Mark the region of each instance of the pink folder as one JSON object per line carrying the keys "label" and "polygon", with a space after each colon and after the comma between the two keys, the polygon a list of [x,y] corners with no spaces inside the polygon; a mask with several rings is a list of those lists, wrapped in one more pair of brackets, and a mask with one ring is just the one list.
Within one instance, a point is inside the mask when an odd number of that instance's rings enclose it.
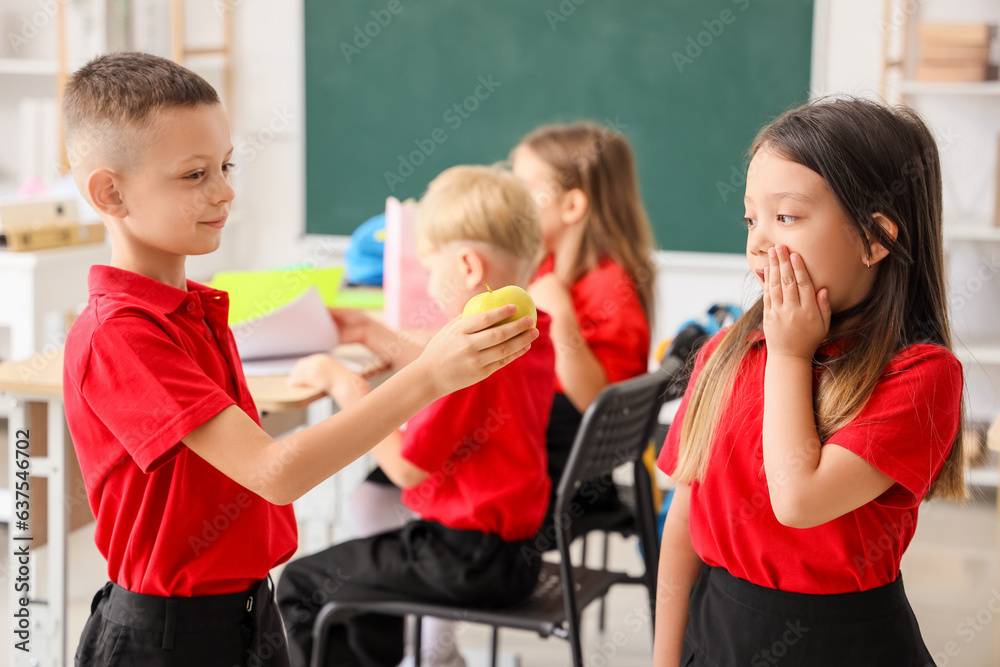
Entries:
{"label": "pink folder", "polygon": [[386,200],[386,234],[384,248],[384,268],[383,283],[384,305],[384,322],[390,329],[438,329],[448,321],[438,304],[426,294],[429,275],[417,259],[415,241],[415,229],[417,217],[417,206],[413,201],[401,202],[393,196]]}

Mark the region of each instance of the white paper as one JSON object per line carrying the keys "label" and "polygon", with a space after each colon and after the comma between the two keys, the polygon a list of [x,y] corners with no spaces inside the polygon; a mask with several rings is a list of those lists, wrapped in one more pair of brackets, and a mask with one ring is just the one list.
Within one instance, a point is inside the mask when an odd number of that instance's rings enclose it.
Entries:
{"label": "white paper", "polygon": [[[232,329],[241,360],[282,359],[288,363],[300,357],[319,352],[330,352],[339,343],[339,337],[334,323],[317,289],[315,285],[291,302],[260,317],[233,326]],[[246,364],[244,362],[244,372],[249,375]],[[285,371],[290,370],[290,364]]]}

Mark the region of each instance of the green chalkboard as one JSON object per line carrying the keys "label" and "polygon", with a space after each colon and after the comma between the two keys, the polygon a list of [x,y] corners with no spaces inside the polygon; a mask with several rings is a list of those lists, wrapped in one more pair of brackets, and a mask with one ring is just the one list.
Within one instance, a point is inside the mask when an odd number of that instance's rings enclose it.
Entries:
{"label": "green chalkboard", "polygon": [[742,253],[746,238],[741,226],[745,151],[757,130],[773,116],[808,99],[813,3],[807,0],[305,0],[307,232],[346,235],[367,218],[383,210],[386,196],[419,197],[434,176],[451,165],[502,161],[521,137],[542,123],[591,119],[615,126],[629,139],[635,149],[643,196],[661,249]]}

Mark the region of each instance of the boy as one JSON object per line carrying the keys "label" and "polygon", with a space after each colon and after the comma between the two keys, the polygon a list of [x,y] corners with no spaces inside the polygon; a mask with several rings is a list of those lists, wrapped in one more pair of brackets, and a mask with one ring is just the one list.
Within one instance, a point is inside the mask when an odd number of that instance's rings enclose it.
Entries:
{"label": "boy", "polygon": [[[311,628],[325,601],[345,597],[363,597],[372,590],[392,591],[430,601],[501,606],[516,603],[529,595],[537,581],[541,561],[522,557],[521,548],[537,533],[547,507],[550,483],[547,474],[545,434],[555,386],[554,353],[548,333],[550,318],[539,312],[537,325],[540,335],[525,356],[483,382],[438,400],[409,421],[405,434],[397,430],[372,450],[387,478],[403,489],[402,501],[420,517],[399,529],[347,542],[287,564],[278,585],[278,601],[288,634],[293,666],[306,666],[312,649]],[[488,167],[454,167],[434,179],[421,203],[417,226],[418,254],[430,273],[428,292],[449,315],[461,313],[466,300],[483,291],[483,281],[496,288],[511,284],[525,286],[531,278],[540,246],[541,230],[530,194],[512,174]],[[330,665],[397,665],[403,656],[403,618],[363,614],[334,629],[330,636]],[[299,362],[291,378],[331,393],[339,405],[353,405],[370,391],[363,380],[326,355],[315,355]],[[397,357],[412,344],[402,338],[393,346],[391,331],[371,322],[364,333],[351,334],[374,345],[378,351],[395,349]]]}
{"label": "boy", "polygon": [[108,562],[110,582],[97,594],[77,652],[76,664],[206,665],[289,664],[284,636],[267,580],[268,570],[292,556],[297,540],[292,501],[371,447],[431,401],[481,378],[521,354],[532,337],[529,319],[475,334],[513,312],[511,307],[447,325],[414,363],[416,370],[403,369],[366,399],[325,421],[276,443],[261,430],[227,323],[227,295],[185,279],[185,256],[216,250],[234,194],[228,180],[232,147],[228,122],[215,91],[200,77],[168,60],[136,52],[99,56],[78,71],[66,88],[64,103],[67,149],[76,184],[107,226],[113,247],[111,266],[93,266],[89,275],[90,301],[66,339],[64,389],[67,418],[97,523],[95,541]]}

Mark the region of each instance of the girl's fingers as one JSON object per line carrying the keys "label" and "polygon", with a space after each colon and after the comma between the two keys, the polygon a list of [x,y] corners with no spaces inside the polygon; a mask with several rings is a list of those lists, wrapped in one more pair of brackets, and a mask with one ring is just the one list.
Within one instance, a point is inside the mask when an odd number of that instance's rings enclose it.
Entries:
{"label": "girl's fingers", "polygon": [[772,305],[776,307],[783,303],[783,299],[780,268],[775,247],[771,248],[768,253],[769,259],[769,265],[767,269],[768,280],[767,283]]}
{"label": "girl's fingers", "polygon": [[770,310],[771,306],[770,292],[769,285],[769,267],[764,267],[763,271],[764,273],[764,281],[763,298],[764,306],[765,310]]}
{"label": "girl's fingers", "polygon": [[815,289],[811,281],[811,278],[800,255],[796,253],[792,253],[789,258],[795,280],[795,286],[799,299],[803,303],[810,303],[816,299]]}
{"label": "girl's fingers", "polygon": [[817,294],[817,302],[819,306],[820,312],[827,329],[828,331],[832,314],[832,309],[829,300],[827,288],[821,288]]}
{"label": "girl's fingers", "polygon": [[796,305],[800,302],[799,291],[797,284],[796,275],[793,269],[790,258],[790,254],[787,247],[779,245],[775,247],[775,253],[778,261],[779,273],[779,281],[782,291],[782,300],[792,305]]}

